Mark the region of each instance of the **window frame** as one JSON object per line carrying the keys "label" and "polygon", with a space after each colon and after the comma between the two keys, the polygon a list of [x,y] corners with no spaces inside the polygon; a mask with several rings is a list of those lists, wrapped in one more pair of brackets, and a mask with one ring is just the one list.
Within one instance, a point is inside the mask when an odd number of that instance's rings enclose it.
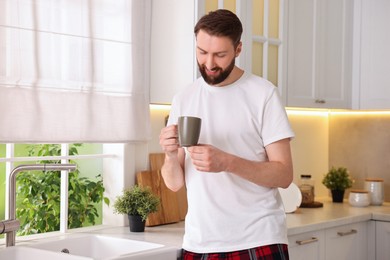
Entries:
{"label": "window frame", "polygon": [[[61,164],[69,163],[69,160],[74,160],[99,159],[110,159],[118,157],[113,153],[92,154],[80,155],[69,155],[69,144],[65,143],[61,144],[61,149],[62,153],[61,156],[37,156],[27,157],[15,156],[15,143],[6,143],[6,154],[4,158],[0,158],[0,163],[4,162],[6,167],[5,172],[6,181],[5,212],[5,219],[9,219],[9,188],[10,180],[9,182],[10,175],[12,171],[15,167],[14,162],[34,162],[44,160],[61,160]],[[61,171],[61,181],[60,204],[60,233],[66,233],[68,230],[67,222],[68,224],[68,192],[69,194],[68,185],[68,171]],[[102,217],[102,218],[104,222],[104,218]],[[103,183],[104,185],[104,178]]]}

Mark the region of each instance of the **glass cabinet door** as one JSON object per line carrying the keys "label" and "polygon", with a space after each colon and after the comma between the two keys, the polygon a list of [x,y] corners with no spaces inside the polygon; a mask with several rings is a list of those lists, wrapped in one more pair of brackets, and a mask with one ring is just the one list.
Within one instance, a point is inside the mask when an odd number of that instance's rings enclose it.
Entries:
{"label": "glass cabinet door", "polygon": [[251,46],[252,53],[251,58],[251,64],[252,72],[257,75],[267,79],[277,86],[279,85],[281,57],[281,47],[282,41],[280,33],[281,20],[282,18],[280,5],[283,4],[283,0],[251,0],[252,19],[251,24],[252,29]]}
{"label": "glass cabinet door", "polygon": [[275,86],[281,86],[282,54],[282,33],[283,17],[282,13],[284,9],[285,0],[249,0],[245,1],[227,0],[198,0],[199,18],[204,14],[214,10],[223,8],[235,12],[240,18],[243,24],[244,30],[242,39],[244,45],[243,52],[240,56],[238,63],[240,67],[250,71],[255,74],[271,81]]}

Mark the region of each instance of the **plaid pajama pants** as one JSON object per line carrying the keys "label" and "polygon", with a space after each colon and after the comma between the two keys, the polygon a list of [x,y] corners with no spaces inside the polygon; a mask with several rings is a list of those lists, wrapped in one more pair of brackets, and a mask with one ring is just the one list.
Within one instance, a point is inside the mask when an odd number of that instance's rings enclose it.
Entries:
{"label": "plaid pajama pants", "polygon": [[231,252],[221,253],[210,253],[200,254],[187,251],[182,249],[182,260],[243,260],[289,260],[288,250],[288,246],[285,244],[275,244],[271,245],[263,246],[245,250]]}

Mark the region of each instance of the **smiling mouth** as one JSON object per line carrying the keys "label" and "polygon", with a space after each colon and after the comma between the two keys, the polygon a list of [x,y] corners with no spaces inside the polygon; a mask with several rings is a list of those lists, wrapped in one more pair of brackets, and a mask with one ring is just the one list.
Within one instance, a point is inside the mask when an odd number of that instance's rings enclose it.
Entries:
{"label": "smiling mouth", "polygon": [[205,69],[208,75],[215,75],[219,73],[220,69],[218,68],[214,68],[210,70],[206,68]]}

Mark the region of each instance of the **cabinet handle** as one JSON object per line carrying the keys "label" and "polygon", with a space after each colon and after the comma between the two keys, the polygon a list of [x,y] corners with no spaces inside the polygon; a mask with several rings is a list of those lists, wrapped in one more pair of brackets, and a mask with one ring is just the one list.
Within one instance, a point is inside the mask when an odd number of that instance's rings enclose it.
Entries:
{"label": "cabinet handle", "polygon": [[312,238],[304,240],[298,240],[295,242],[299,245],[303,245],[315,242],[319,241],[318,240],[318,238],[314,237],[312,237]]}
{"label": "cabinet handle", "polygon": [[327,102],[323,99],[317,99],[316,98],[315,103],[321,104],[325,104]]}
{"label": "cabinet handle", "polygon": [[336,233],[340,236],[345,236],[355,234],[357,233],[357,230],[353,229],[352,230],[345,232],[338,232]]}

